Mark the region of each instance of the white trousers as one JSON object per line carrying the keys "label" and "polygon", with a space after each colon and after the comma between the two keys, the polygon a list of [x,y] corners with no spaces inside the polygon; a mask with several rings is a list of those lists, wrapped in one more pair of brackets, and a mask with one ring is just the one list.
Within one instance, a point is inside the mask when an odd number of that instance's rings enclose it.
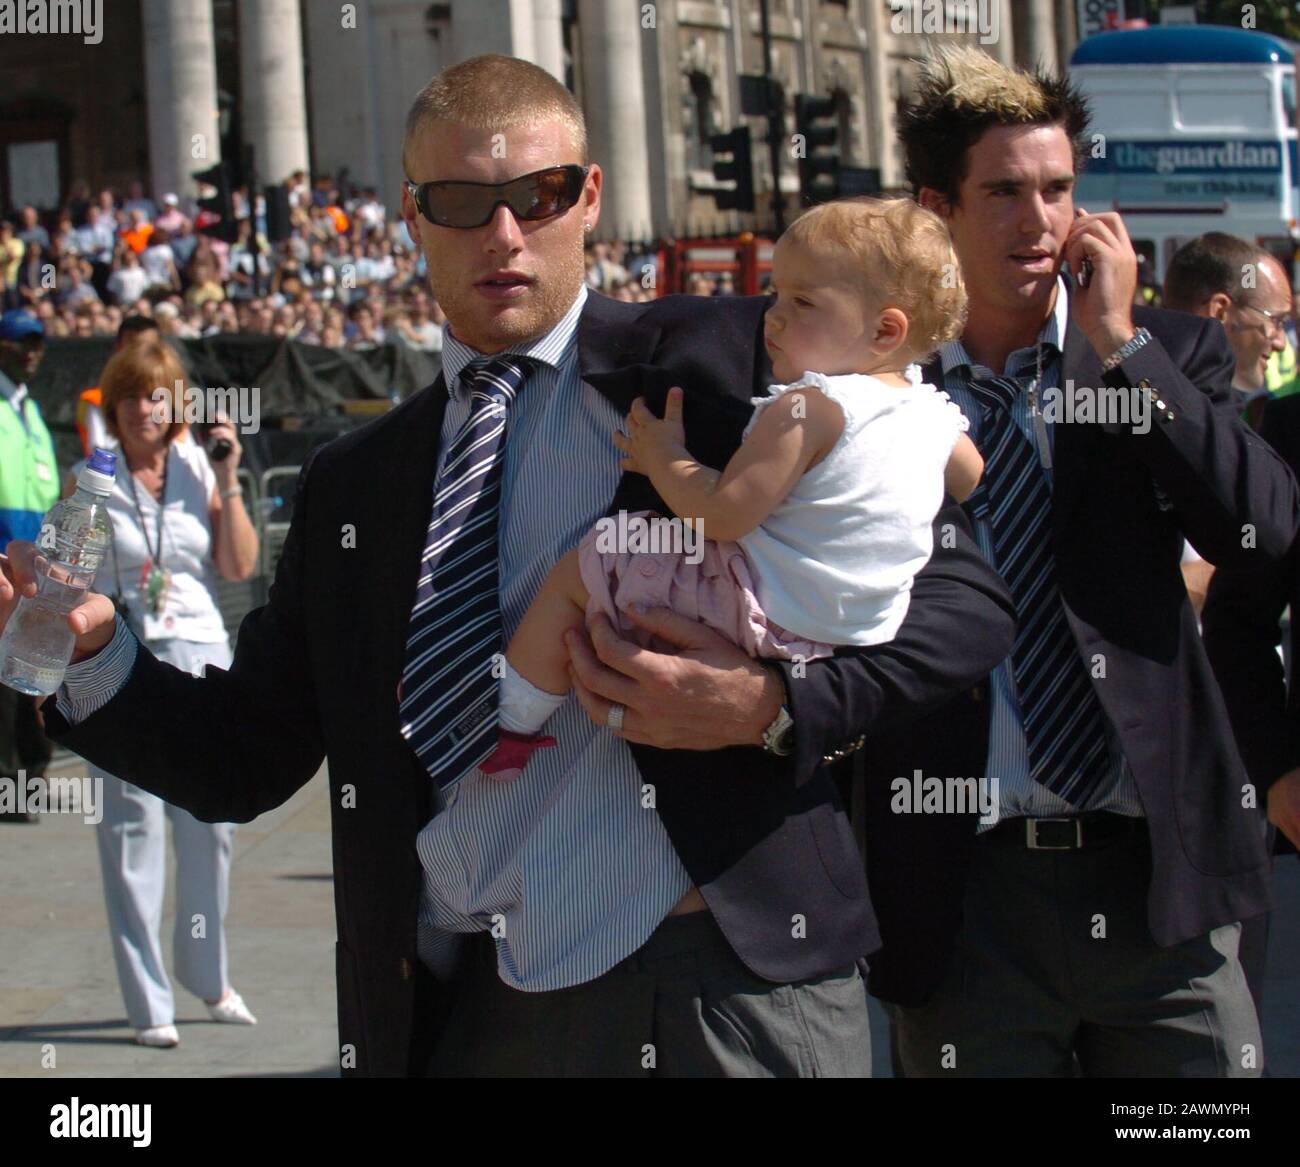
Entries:
{"label": "white trousers", "polygon": [[[176,1019],[172,989],[163,964],[160,937],[166,866],[166,819],[171,819],[177,863],[173,957],[175,975],[185,989],[206,1001],[220,998],[229,984],[224,920],[228,903],[230,862],[234,824],[208,824],[146,791],[91,765],[91,775],[102,780],[103,819],[96,827],[107,915],[119,980],[130,1025],[137,1029],[170,1024]],[[200,673],[207,663],[226,668],[232,657],[228,642],[200,643],[171,639],[148,644],[156,656],[188,672]],[[160,709],[155,715],[165,717],[168,711]]]}

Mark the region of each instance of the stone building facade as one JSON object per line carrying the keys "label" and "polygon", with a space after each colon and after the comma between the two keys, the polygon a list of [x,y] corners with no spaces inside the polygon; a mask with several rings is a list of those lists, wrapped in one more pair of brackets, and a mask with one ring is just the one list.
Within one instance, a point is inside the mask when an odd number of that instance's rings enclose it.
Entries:
{"label": "stone building facade", "polygon": [[[138,178],[155,198],[168,191],[193,196],[192,172],[212,165],[237,140],[251,144],[261,181],[278,181],[300,168],[374,186],[394,206],[402,177],[400,154],[404,115],[414,93],[440,68],[480,52],[502,52],[536,61],[575,91],[587,115],[592,153],[607,175],[601,233],[635,240],[770,226],[773,182],[765,119],[741,112],[741,75],[763,73],[762,0],[292,0],[107,0],[97,44],[66,32],[0,36],[0,210],[12,214],[16,192],[46,191],[45,202],[63,201],[77,179],[124,190]],[[1074,47],[1073,4],[1068,0],[767,0],[772,68],[789,110],[797,93],[835,95],[840,105],[840,145],[846,165],[878,168],[886,189],[902,184],[892,113],[928,44],[957,40],[976,42],[1001,60],[1059,65]],[[753,216],[718,212],[709,192],[714,182],[709,137],[744,122],[752,128],[757,209]],[[787,111],[780,184],[789,215],[796,211],[797,163],[789,156],[795,118]],[[10,174],[40,156],[41,175]]]}

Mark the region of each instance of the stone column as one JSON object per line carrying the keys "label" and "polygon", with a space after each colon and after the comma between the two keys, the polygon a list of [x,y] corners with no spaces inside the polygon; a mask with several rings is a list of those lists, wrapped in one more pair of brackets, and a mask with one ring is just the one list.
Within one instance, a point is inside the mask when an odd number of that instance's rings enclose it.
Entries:
{"label": "stone column", "polygon": [[610,3],[606,0],[578,0],[578,16],[581,27],[584,103],[592,160],[600,165],[604,173],[601,218],[594,238],[644,240],[652,235],[652,226],[641,36],[655,36],[655,30],[641,30],[639,5],[631,3]]}
{"label": "stone column", "polygon": [[534,0],[451,0],[454,60],[459,61],[485,53],[498,53],[537,62]]}
{"label": "stone column", "polygon": [[382,195],[391,202],[392,184],[399,179],[386,173],[382,158],[382,123],[379,112],[382,107],[375,59],[377,30],[371,0],[355,0],[355,20],[344,22],[338,9],[330,5],[309,5],[303,15],[308,68],[307,81],[311,115],[313,167],[319,173],[334,175],[346,166],[354,183],[381,187],[392,177]]}
{"label": "stone column", "polygon": [[1016,18],[1015,33],[1018,62],[1029,67],[1041,64],[1045,71],[1053,74],[1058,68],[1058,47],[1055,32],[1055,0],[1024,0],[1014,6]]}
{"label": "stone column", "polygon": [[869,128],[868,165],[880,168],[882,184],[886,187],[901,186],[904,182],[895,147],[894,105],[891,99],[892,40],[889,30],[889,9],[874,0],[868,0],[865,6],[867,76],[866,114]]}
{"label": "stone column", "polygon": [[533,0],[534,46],[535,54],[533,61],[563,83],[565,78],[562,15],[562,0]]}
{"label": "stone column", "polygon": [[[1005,65],[1014,66],[1016,62],[1015,10],[1018,5],[1011,0],[988,0],[989,3],[996,3],[1000,5],[999,14],[999,36],[993,44],[980,46]],[[980,41],[975,37],[975,42],[978,46]]]}
{"label": "stone column", "polygon": [[207,169],[220,161],[214,34],[210,0],[143,0],[141,10],[145,65],[147,120],[152,192],[156,198],[170,192],[194,198],[197,189],[190,175],[195,171]]}
{"label": "stone column", "polygon": [[243,0],[238,4],[243,137],[253,146],[255,167],[260,181],[267,184],[283,182],[294,170],[308,170],[308,143],[301,26],[298,0]]}
{"label": "stone column", "polygon": [[1067,65],[1077,44],[1077,11],[1074,0],[1055,0],[1056,13],[1055,22],[1055,29],[1059,59],[1063,67]]}

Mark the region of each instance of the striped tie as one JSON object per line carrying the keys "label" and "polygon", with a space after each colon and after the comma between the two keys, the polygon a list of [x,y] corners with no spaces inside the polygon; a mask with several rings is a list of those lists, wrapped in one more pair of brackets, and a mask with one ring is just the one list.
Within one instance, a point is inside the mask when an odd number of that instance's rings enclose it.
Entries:
{"label": "striped tie", "polygon": [[528,358],[511,356],[474,363],[460,374],[470,387],[470,416],[451,442],[435,485],[433,507],[407,639],[407,656],[399,693],[401,730],[440,788],[448,786],[485,758],[497,745],[497,679],[491,667],[504,646],[499,604],[498,519],[508,407],[534,366]]}
{"label": "striped tie", "polygon": [[984,409],[979,445],[986,464],[983,484],[998,568],[1011,591],[1016,608],[1018,628],[1010,660],[1026,736],[1031,778],[1076,807],[1085,807],[1106,774],[1109,764],[1103,713],[1069,627],[1057,584],[1055,559],[1051,545],[1051,496],[1048,481],[1032,443],[1012,417],[1011,405],[1020,392],[1020,384],[1012,378],[971,379],[968,386]]}

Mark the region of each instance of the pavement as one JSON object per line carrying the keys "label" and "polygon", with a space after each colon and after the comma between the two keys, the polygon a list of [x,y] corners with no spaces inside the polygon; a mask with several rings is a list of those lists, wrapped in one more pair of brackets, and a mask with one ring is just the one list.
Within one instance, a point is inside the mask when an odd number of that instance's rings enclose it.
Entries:
{"label": "pavement", "polygon": [[[324,769],[285,804],[236,830],[227,925],[230,979],[259,1021],[255,1027],[212,1022],[202,1001],[173,982],[180,1045],[171,1049],[137,1047],[125,1015],[108,935],[94,828],[74,814],[45,814],[37,824],[0,823],[0,1076],[141,1077],[338,1076],[334,966],[334,921],[328,787]],[[164,963],[171,973],[170,939],[173,915],[174,859],[169,846],[167,892],[163,910]],[[69,756],[49,768],[49,774],[85,774],[84,761]]]}
{"label": "pavement", "polygon": [[[0,823],[0,1077],[330,1077],[338,1075],[333,949],[334,929],[328,786],[323,770],[283,806],[236,830],[227,928],[231,979],[259,1020],[254,1027],[212,1023],[202,1002],[175,985],[179,1047],[160,1050],[135,1046],[124,1012],[108,937],[94,829],[74,814],[45,814],[37,824]],[[1300,863],[1291,857],[1279,863],[1274,879],[1279,906],[1273,917],[1265,1007],[1264,1048],[1273,1077],[1300,1077]],[[877,1076],[889,1076],[888,1026],[881,1008],[872,1001],[873,1050]],[[161,935],[170,938],[175,864],[170,853]],[[84,763],[66,754],[48,769],[50,774],[85,774]],[[164,961],[171,970],[171,955],[164,944]]]}

